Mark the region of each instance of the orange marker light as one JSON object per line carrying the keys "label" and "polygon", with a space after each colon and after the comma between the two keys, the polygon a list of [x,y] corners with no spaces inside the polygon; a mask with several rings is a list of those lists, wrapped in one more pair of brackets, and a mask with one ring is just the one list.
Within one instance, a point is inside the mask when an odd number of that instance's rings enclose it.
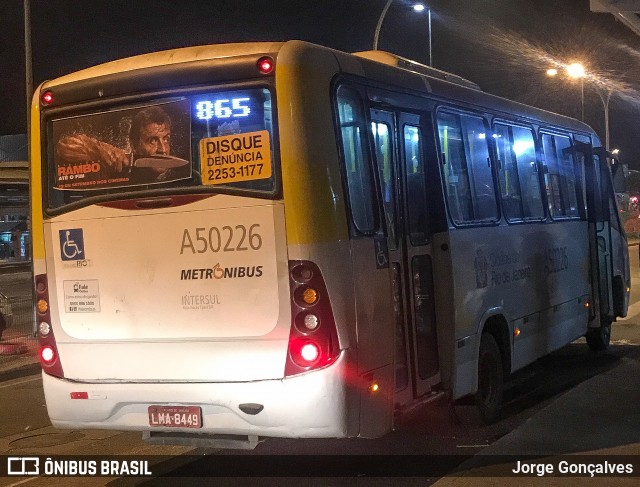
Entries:
{"label": "orange marker light", "polygon": [[315,303],[318,299],[318,294],[316,290],[312,288],[306,288],[302,295],[302,298],[305,303],[310,305]]}
{"label": "orange marker light", "polygon": [[47,312],[48,308],[48,304],[46,300],[44,299],[39,299],[37,302],[37,311],[43,314]]}

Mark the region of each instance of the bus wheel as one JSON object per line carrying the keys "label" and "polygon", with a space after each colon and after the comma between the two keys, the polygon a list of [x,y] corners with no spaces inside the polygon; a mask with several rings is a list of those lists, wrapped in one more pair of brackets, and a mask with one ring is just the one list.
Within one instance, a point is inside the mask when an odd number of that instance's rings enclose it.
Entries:
{"label": "bus wheel", "polygon": [[611,321],[603,321],[599,328],[589,328],[586,335],[586,340],[589,347],[592,351],[602,351],[608,348],[610,343],[611,329]]}
{"label": "bus wheel", "polygon": [[494,337],[489,333],[483,333],[480,345],[478,364],[478,389],[475,396],[475,403],[480,415],[480,419],[487,424],[495,421],[499,414],[502,405],[503,389],[504,385],[503,382],[504,374],[502,364],[501,353]]}

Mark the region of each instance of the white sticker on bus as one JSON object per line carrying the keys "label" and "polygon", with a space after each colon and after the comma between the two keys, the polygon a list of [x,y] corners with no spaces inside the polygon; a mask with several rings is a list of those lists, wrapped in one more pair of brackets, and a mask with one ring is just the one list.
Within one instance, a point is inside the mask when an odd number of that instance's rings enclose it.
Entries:
{"label": "white sticker on bus", "polygon": [[63,282],[65,310],[68,313],[100,312],[100,300],[98,280],[72,280]]}

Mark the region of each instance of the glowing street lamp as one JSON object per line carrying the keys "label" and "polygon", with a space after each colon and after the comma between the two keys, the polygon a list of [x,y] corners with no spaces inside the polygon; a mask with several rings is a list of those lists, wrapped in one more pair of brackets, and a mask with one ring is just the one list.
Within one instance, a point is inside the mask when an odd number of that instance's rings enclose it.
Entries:
{"label": "glowing street lamp", "polygon": [[[428,16],[428,24],[429,46],[429,66],[432,66],[432,39],[431,16],[431,9],[420,2],[413,5],[413,10],[418,13],[421,13],[425,10],[427,10]],[[377,50],[379,36],[382,24],[388,10],[393,0],[388,0],[382,11],[377,24],[374,35],[373,50]]]}
{"label": "glowing street lamp", "polygon": [[[579,63],[575,62],[566,66],[566,71],[568,76],[575,79],[580,79],[581,83],[581,119],[584,123],[584,80],[586,73],[584,66]],[[555,68],[549,68],[546,72],[547,76],[553,77],[559,74],[558,70]]]}
{"label": "glowing street lamp", "polygon": [[581,121],[585,122],[584,121],[584,85],[585,69],[583,65],[579,63],[574,62],[567,66],[566,70],[570,77],[576,79],[580,79],[581,85]]}
{"label": "glowing street lamp", "polygon": [[[574,62],[565,67],[568,76],[575,79],[580,79],[581,83],[581,102],[582,120],[584,123],[584,80],[588,74],[584,66],[580,63]],[[605,149],[609,150],[609,104],[612,92],[610,88],[605,91],[597,86],[593,87],[600,98],[603,105],[605,128]],[[551,77],[555,76],[559,74],[557,68],[547,69],[546,74]]]}
{"label": "glowing street lamp", "polygon": [[573,78],[584,78],[585,76],[585,69],[583,65],[579,63],[573,63],[569,64],[566,69],[569,76]]}

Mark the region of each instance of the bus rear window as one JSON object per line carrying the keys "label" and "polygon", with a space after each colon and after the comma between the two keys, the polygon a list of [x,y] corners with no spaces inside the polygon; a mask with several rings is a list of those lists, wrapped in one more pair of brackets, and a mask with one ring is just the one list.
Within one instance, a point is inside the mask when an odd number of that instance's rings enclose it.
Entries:
{"label": "bus rear window", "polygon": [[211,187],[221,186],[272,194],[276,189],[273,115],[270,91],[261,87],[230,91],[221,91],[157,100],[148,103],[117,107],[102,111],[52,118],[47,123],[48,157],[48,206],[53,209],[92,196],[121,195],[139,191],[166,188]]}

